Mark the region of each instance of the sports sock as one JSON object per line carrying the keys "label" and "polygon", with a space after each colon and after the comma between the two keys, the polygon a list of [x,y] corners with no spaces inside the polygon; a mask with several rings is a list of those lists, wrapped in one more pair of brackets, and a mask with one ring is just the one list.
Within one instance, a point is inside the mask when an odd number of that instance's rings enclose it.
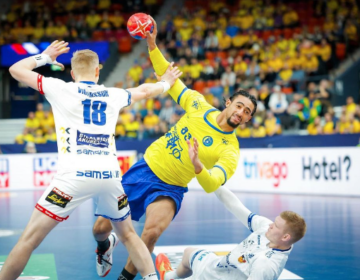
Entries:
{"label": "sports sock", "polygon": [[119,280],[132,280],[137,276],[135,275],[134,275],[129,272],[124,268],[123,269],[118,279]]}
{"label": "sports sock", "polygon": [[144,280],[158,280],[157,274],[154,272],[152,273],[151,273],[147,275],[142,279]]}
{"label": "sports sock", "polygon": [[169,271],[165,273],[165,280],[169,280],[181,278],[177,275],[176,270],[174,271]]}
{"label": "sports sock", "polygon": [[97,241],[97,245],[98,243],[97,247],[99,252],[103,252],[103,253],[107,251],[110,246],[110,242],[108,238],[104,241]]}

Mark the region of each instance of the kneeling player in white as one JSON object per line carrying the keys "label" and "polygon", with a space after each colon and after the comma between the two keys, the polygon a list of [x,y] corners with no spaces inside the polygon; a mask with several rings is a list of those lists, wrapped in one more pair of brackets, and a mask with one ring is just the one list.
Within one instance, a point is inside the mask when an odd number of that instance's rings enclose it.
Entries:
{"label": "kneeling player in white", "polygon": [[180,279],[190,277],[195,280],[206,280],[210,279],[215,280],[240,280],[245,279],[250,280],[267,280],[278,279],[287,261],[289,255],[293,248],[293,244],[301,239],[304,235],[306,231],[306,224],[303,218],[299,215],[290,211],[284,211],[277,217],[274,222],[264,217],[256,215],[250,212],[233,193],[223,186],[215,192],[218,198],[223,202],[227,209],[235,215],[243,224],[249,228],[252,233],[243,241],[229,253],[225,256],[218,256],[209,251],[193,248],[186,248],[181,262],[176,271],[172,270],[169,260],[164,254],[158,254],[156,261],[156,266],[160,274],[160,280]]}
{"label": "kneeling player in white", "polygon": [[116,234],[112,236],[112,247],[120,239],[127,249],[136,267],[145,279],[158,279],[155,270],[150,254],[144,243],[137,235],[132,225],[127,197],[121,184],[121,176],[116,154],[116,150],[114,138],[115,128],[120,109],[136,101],[147,98],[151,98],[168,90],[181,73],[177,68],[169,69],[162,77],[163,81],[155,84],[144,84],[136,88],[127,89],[109,88],[97,84],[99,77],[99,59],[97,54],[90,50],[75,51],[71,61],[73,82],[67,83],[61,80],[52,78],[46,78],[31,70],[48,63],[63,65],[56,62],[56,58],[61,54],[69,52],[68,43],[55,41],[40,55],[23,59],[12,66],[9,71],[15,79],[37,90],[46,97],[52,106],[55,119],[59,157],[57,173],[50,186],[39,200],[28,224],[17,244],[11,252],[0,272],[0,279],[5,280],[17,279],[28,261],[32,252],[58,223],[67,219],[73,210],[82,203],[91,198],[95,198],[97,205],[95,215],[110,219]]}

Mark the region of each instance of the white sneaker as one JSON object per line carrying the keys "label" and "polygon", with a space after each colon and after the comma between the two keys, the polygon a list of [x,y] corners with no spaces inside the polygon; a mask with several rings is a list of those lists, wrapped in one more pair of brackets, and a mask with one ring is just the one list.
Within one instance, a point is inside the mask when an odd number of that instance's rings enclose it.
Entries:
{"label": "white sneaker", "polygon": [[119,240],[115,233],[112,232],[109,237],[110,245],[109,249],[103,254],[99,252],[97,248],[95,252],[97,253],[96,260],[96,267],[97,273],[100,277],[104,277],[107,276],[110,271],[112,267],[112,253],[114,249],[117,245],[119,241]]}

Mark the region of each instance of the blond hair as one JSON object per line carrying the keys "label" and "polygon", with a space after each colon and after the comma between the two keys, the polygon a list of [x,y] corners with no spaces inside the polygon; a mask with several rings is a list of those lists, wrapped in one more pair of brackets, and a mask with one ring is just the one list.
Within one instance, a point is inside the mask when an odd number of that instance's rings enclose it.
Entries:
{"label": "blond hair", "polygon": [[290,211],[283,211],[280,215],[280,217],[286,221],[286,226],[290,233],[293,244],[294,243],[300,240],[305,235],[307,226],[306,225],[305,220],[301,216],[294,212]]}
{"label": "blond hair", "polygon": [[90,50],[86,49],[87,50],[82,50],[74,52],[71,61],[71,67],[75,74],[94,74],[95,72],[96,67],[99,67],[99,59],[98,54]]}

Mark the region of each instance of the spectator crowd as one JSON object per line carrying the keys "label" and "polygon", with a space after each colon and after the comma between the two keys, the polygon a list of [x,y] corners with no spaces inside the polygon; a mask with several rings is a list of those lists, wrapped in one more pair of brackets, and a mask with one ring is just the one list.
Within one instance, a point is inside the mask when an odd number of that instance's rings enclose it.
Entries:
{"label": "spectator crowd", "polygon": [[[139,11],[152,14],[156,13],[163,0],[142,0],[132,1],[110,0],[21,0],[16,1],[1,1],[0,6],[1,19],[0,30],[0,45],[13,43],[34,42],[32,43],[47,42],[57,40],[64,40],[70,42],[79,41],[102,40],[110,40],[115,41],[127,35],[126,28],[126,21],[132,13]],[[99,31],[102,31],[104,36],[98,37]]]}
{"label": "spectator crowd", "polygon": [[[235,1],[207,0],[186,0],[184,7],[177,7],[176,2],[164,21],[158,23],[158,47],[169,61],[175,61],[183,74],[182,79],[187,87],[201,92],[208,102],[218,109],[223,109],[223,100],[239,89],[246,89],[258,99],[258,110],[251,124],[239,127],[236,132],[239,137],[262,137],[280,134],[289,129],[306,129],[310,134],[359,133],[359,108],[352,97],[348,97],[347,102],[340,114],[335,114],[331,101],[333,93],[333,84],[328,78],[329,70],[334,68],[359,45],[360,19],[356,0],[303,1],[243,0]],[[151,0],[135,1],[131,6],[128,1],[104,0],[20,1],[2,9],[0,37],[0,44],[30,41],[37,42],[59,39],[78,41],[103,39],[110,40],[127,35],[125,24],[128,16],[137,11],[148,11],[151,15],[163,1]],[[158,98],[141,102],[123,110],[120,115],[116,128],[116,138],[121,139],[137,139],[156,138],[164,134],[185,112],[165,94]],[[35,113],[30,112],[23,134],[17,137],[16,142],[21,143],[25,141],[39,143],[54,141],[53,118],[51,112],[44,112],[40,105]],[[129,88],[145,82],[155,82],[156,78],[147,54],[143,53],[130,66],[124,81],[115,86]]]}
{"label": "spectator crowd", "polygon": [[[338,125],[331,102],[333,85],[327,78],[330,69],[337,66],[340,61],[345,58],[346,54],[358,46],[359,21],[356,1],[339,0],[321,1],[281,1],[243,1],[185,1],[185,7],[175,14],[169,14],[165,20],[158,25],[158,47],[169,61],[175,61],[184,74],[182,78],[187,87],[201,92],[210,104],[219,109],[223,109],[223,99],[228,97],[239,88],[246,89],[258,99],[258,111],[251,124],[243,126],[237,130],[238,137],[261,137],[279,134],[288,129],[304,129],[315,122],[323,126],[326,116],[331,115],[335,124],[331,133],[344,132]],[[145,82],[156,82],[148,55],[144,53],[134,63],[128,72],[124,83],[120,82],[116,86],[128,88]],[[146,102],[135,108],[128,109],[137,121],[140,129],[146,115],[146,109],[158,114],[168,101],[165,95],[155,100]],[[173,124],[170,120],[159,119],[159,123],[164,122],[169,126]],[[358,129],[348,129],[347,133],[356,133]],[[328,133],[319,128],[318,134]],[[360,116],[353,112],[355,121]],[[119,137],[123,137],[125,129],[121,129],[122,133]],[[119,126],[125,125],[121,119]],[[351,122],[349,113],[346,118]],[[174,104],[170,107],[176,108]]]}

